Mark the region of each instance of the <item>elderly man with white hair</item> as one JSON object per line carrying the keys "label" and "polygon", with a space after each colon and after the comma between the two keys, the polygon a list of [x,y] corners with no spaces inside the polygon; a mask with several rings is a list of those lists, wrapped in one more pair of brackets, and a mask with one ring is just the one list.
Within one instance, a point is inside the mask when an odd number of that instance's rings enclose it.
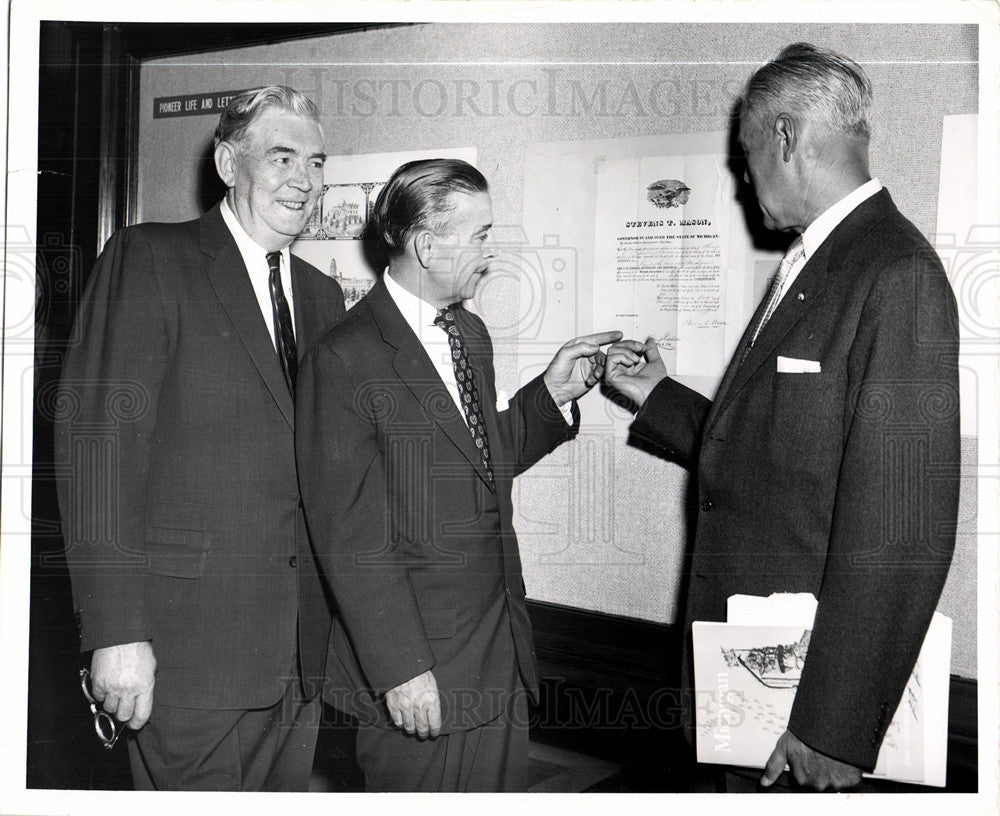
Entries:
{"label": "elderly man with white hair", "polygon": [[104,710],[94,709],[109,748],[126,728],[134,783],[138,789],[305,790],[308,785],[320,716],[318,703],[331,616],[307,538],[294,459],[294,392],[298,357],[345,312],[338,284],[288,252],[323,190],[324,145],[317,108],[293,89],[275,86],[241,93],[222,113],[215,136],[215,165],[228,190],[224,200],[194,222],[130,226],[112,236],[91,275],[76,318],[78,342],[67,352],[61,387],[63,412],[56,426],[59,457],[72,465],[72,477],[59,485],[66,551],[84,651],[94,651],[83,689]]}

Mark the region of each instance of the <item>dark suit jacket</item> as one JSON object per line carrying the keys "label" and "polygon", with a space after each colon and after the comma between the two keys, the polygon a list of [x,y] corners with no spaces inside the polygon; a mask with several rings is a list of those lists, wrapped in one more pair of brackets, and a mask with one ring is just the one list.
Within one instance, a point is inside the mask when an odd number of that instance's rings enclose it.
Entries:
{"label": "dark suit jacket", "polygon": [[[809,259],[743,363],[739,363],[761,310],[751,322],[712,403],[668,378],[658,385],[636,417],[632,432],[696,469],[698,506],[685,625],[689,636],[692,620],[725,620],[727,597],[735,593],[812,592],[820,599],[809,651],[789,723],[790,731],[816,750],[870,771],[874,765],[881,742],[913,666],[944,582],[954,546],[959,480],[958,344],[956,303],[942,268],[930,245],[897,210],[885,190],[855,208]],[[777,355],[821,362],[821,374],[776,373]]]}
{"label": "dark suit jacket", "polygon": [[442,696],[444,733],[466,730],[498,716],[519,674],[527,689],[537,689],[536,665],[511,506],[511,479],[577,431],[565,422],[540,376],[520,390],[504,412],[497,413],[491,343],[481,319],[459,307],[454,312],[472,358],[493,460],[495,486],[490,485],[469,430],[421,345],[395,304],[382,281],[308,354],[298,377],[297,440],[301,484],[308,524],[320,563],[331,584],[337,608],[328,667],[332,680],[325,698],[368,724],[387,725],[383,693],[431,668]]}
{"label": "dark suit jacket", "polygon": [[[251,708],[276,703],[293,666],[298,619],[304,677],[321,677],[330,617],[307,539],[297,486],[293,434],[294,406],[239,250],[217,206],[198,220],[176,224],[142,224],[118,231],[109,241],[89,281],[79,309],[77,336],[65,359],[56,434],[58,460],[71,466],[71,476],[58,486],[75,606],[81,618],[83,650],[150,639],[157,659],[156,702],[198,708]],[[292,256],[292,283],[299,353],[303,353],[345,310],[338,284]]]}

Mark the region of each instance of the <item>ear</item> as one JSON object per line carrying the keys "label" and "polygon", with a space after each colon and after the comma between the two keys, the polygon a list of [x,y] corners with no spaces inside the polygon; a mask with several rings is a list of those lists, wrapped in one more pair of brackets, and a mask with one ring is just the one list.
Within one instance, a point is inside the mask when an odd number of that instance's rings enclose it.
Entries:
{"label": "ear", "polygon": [[774,125],[774,134],[778,140],[783,162],[787,162],[791,161],[792,156],[797,147],[798,133],[798,128],[795,119],[789,114],[782,113],[777,116]]}
{"label": "ear", "polygon": [[236,148],[228,142],[222,141],[216,148],[214,154],[214,159],[217,172],[221,180],[230,188],[235,187],[237,161]]}
{"label": "ear", "polygon": [[423,268],[429,268],[432,261],[435,240],[433,234],[430,230],[421,230],[414,235],[412,239],[416,257],[418,261]]}

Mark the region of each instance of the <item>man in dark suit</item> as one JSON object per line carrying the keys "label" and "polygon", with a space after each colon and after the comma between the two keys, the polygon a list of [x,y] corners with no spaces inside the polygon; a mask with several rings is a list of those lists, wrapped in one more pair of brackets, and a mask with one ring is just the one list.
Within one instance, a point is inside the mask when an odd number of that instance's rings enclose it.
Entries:
{"label": "man in dark suit", "polygon": [[357,757],[370,791],[503,791],[524,789],[527,754],[527,696],[537,696],[537,670],[517,542],[512,525],[511,487],[513,478],[578,431],[576,399],[592,387],[603,371],[599,345],[622,338],[617,331],[580,338],[563,345],[545,372],[507,401],[495,389],[492,346],[483,322],[459,304],[472,296],[494,253],[487,241],[493,215],[487,183],[478,170],[460,161],[428,160],[399,167],[380,194],[371,220],[390,258],[387,271],[366,297],[306,356],[299,382],[297,448],[307,521],[323,571],[330,580],[337,608],[328,666],[332,679],[326,701],[358,717]]}
{"label": "man in dark suit", "polygon": [[224,200],[196,221],[137,225],[116,232],[99,258],[80,304],[76,343],[67,351],[61,387],[63,412],[56,429],[59,457],[72,465],[72,477],[58,485],[68,560],[84,650],[93,650],[89,683],[106,711],[138,732],[128,742],[134,782],[141,789],[305,790],[311,770],[330,614],[306,534],[294,463],[293,400],[297,358],[345,312],[340,286],[288,252],[322,191],[324,150],[317,108],[288,87],[268,87],[239,95],[222,114],[215,136],[215,167],[229,189]]}
{"label": "man in dark suit", "polygon": [[767,228],[799,234],[744,335],[712,402],[669,378],[653,343],[624,342],[609,350],[605,382],[639,407],[632,433],[695,470],[698,509],[691,560],[685,628],[689,639],[692,620],[725,621],[727,597],[736,593],[811,592],[819,600],[805,665],[786,731],[779,739],[760,781],[771,786],[788,764],[798,785],[837,789],[858,784],[862,772],[872,770],[939,597],[953,552],[958,496],[959,448],[956,303],[940,263],[924,237],[900,213],[868,168],[870,84],[862,69],[849,58],[797,43],[752,75],[741,100],[739,137]]}

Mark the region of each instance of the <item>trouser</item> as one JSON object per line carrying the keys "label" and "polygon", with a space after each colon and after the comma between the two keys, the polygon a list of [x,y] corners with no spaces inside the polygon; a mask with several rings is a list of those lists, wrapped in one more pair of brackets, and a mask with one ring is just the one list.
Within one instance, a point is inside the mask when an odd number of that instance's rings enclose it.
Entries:
{"label": "trouser", "polygon": [[510,695],[506,709],[498,718],[470,730],[443,735],[432,739],[421,740],[399,729],[360,725],[357,738],[357,762],[364,772],[367,791],[421,792],[516,792],[526,790],[527,782],[529,725],[527,691],[519,681],[517,687]]}
{"label": "trouser", "polygon": [[304,701],[299,680],[287,682],[284,696],[272,707],[248,710],[211,710],[186,708],[155,704],[149,721],[129,741],[129,753],[134,785],[137,790],[272,791],[307,791],[309,785],[321,711],[319,697]]}

